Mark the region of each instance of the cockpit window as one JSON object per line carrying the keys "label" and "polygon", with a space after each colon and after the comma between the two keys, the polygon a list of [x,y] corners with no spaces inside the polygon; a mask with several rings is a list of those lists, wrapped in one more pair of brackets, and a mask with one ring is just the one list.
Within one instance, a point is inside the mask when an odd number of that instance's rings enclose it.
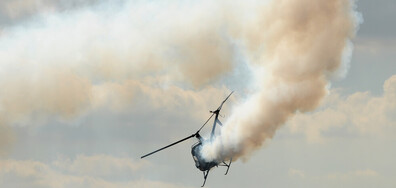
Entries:
{"label": "cockpit window", "polygon": [[197,157],[195,156],[193,156],[193,158],[195,162],[195,165],[198,169],[200,166],[200,165]]}

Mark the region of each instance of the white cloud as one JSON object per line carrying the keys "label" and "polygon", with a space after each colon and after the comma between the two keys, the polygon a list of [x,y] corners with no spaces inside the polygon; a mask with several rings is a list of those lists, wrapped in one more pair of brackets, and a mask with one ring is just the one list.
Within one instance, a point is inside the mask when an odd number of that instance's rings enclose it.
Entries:
{"label": "white cloud", "polygon": [[[147,162],[135,162],[129,158],[121,158],[105,155],[85,156],[81,155],[72,160],[68,159],[55,161],[50,164],[36,161],[28,160],[23,161],[19,160],[0,160],[0,187],[46,187],[57,188],[70,187],[77,188],[82,187],[86,188],[93,187],[119,188],[128,187],[145,187],[149,188],[154,187],[164,187],[169,188],[186,187],[165,182],[153,181],[147,179],[137,178],[132,176],[127,180],[117,180],[116,176],[121,176],[128,170],[135,172],[147,164]],[[103,175],[110,176],[106,178],[102,178]]]}
{"label": "white cloud", "polygon": [[364,37],[366,38],[360,37],[362,38],[357,38],[355,45],[355,50],[358,52],[371,54],[381,56],[383,51],[394,51],[396,48],[396,38],[383,38],[385,39],[379,38],[372,38]]}
{"label": "white cloud", "polygon": [[4,15],[8,22],[14,22],[18,23],[19,20],[27,19],[32,15],[48,13],[58,11],[80,7],[83,7],[87,5],[93,4],[98,2],[100,0],[2,0],[0,3],[0,16]]}
{"label": "white cloud", "polygon": [[360,170],[352,171],[345,173],[332,173],[328,174],[327,178],[332,179],[344,179],[361,178],[366,178],[375,177],[379,176],[379,173],[375,171],[370,169],[365,169],[367,170]]}
{"label": "white cloud", "polygon": [[385,135],[389,134],[390,130],[394,130],[396,126],[396,119],[394,115],[396,112],[396,74],[385,81],[383,88],[384,92],[382,96],[374,96],[368,92],[358,92],[345,97],[341,96],[337,90],[333,90],[329,96],[326,99],[322,108],[312,113],[303,114],[301,113],[292,118],[289,124],[290,131],[294,133],[304,133],[309,141],[316,142],[323,141],[323,134],[331,130],[344,129],[348,131],[346,132],[362,135],[368,135],[372,136],[377,135]]}
{"label": "white cloud", "polygon": [[354,172],[355,175],[358,176],[378,176],[379,174],[379,173],[373,170],[367,169],[365,170],[359,170]]}
{"label": "white cloud", "polygon": [[301,170],[290,168],[288,172],[289,176],[294,177],[305,178],[305,172]]}
{"label": "white cloud", "polygon": [[147,161],[143,160],[135,161],[129,158],[121,158],[108,155],[96,155],[92,156],[78,155],[74,160],[68,159],[61,159],[53,162],[52,165],[57,168],[69,173],[79,175],[85,176],[102,177],[110,176],[113,174],[123,174],[121,173],[127,174],[132,173],[136,171],[149,164]]}

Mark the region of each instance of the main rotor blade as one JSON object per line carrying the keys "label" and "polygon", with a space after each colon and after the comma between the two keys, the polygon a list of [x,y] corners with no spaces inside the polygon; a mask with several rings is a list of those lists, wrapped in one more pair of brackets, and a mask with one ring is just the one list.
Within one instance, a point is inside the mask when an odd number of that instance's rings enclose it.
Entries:
{"label": "main rotor blade", "polygon": [[218,109],[218,110],[222,110],[221,109],[223,105],[233,93],[234,92],[233,90],[221,104]]}
{"label": "main rotor blade", "polygon": [[213,117],[214,113],[212,113],[212,114],[207,120],[200,128],[197,132],[196,134],[199,133],[202,128],[206,125],[209,120]]}
{"label": "main rotor blade", "polygon": [[[207,120],[200,128],[197,132],[198,134],[200,131],[207,123],[213,116],[215,113],[212,113],[212,114]],[[221,104],[218,108],[219,111],[222,107],[222,106],[228,99],[234,91],[232,91],[228,96]]]}
{"label": "main rotor blade", "polygon": [[153,154],[160,151],[172,146],[184,141],[193,137],[196,136],[197,133],[194,134],[178,141],[164,147],[154,151],[145,155],[141,157],[141,159]]}

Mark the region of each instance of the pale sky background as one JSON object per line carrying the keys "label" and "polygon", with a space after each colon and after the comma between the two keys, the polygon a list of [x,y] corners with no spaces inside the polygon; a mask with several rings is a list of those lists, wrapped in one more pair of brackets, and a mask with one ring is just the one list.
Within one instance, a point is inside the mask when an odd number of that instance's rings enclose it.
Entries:
{"label": "pale sky background", "polygon": [[[214,109],[233,87],[237,95],[227,103],[224,112],[225,116],[237,98],[243,96],[244,82],[238,82],[233,79],[250,80],[244,67],[239,67],[224,78],[207,87],[197,89],[178,83],[176,88],[162,85],[149,96],[145,95],[146,89],[132,101],[108,104],[99,103],[78,112],[67,109],[53,112],[47,109],[41,111],[32,107],[32,112],[23,111],[14,119],[1,121],[0,136],[8,135],[13,138],[7,140],[3,147],[0,157],[0,187],[199,187],[203,181],[202,172],[195,168],[190,152],[190,147],[196,140],[190,140],[141,161],[140,156],[193,133],[209,116],[208,110]],[[305,114],[299,114],[292,118],[278,130],[274,138],[246,159],[233,163],[227,176],[224,176],[225,168],[214,168],[210,173],[205,187],[317,187],[332,188],[337,187],[360,188],[376,187],[387,188],[396,187],[396,146],[396,52],[396,3],[392,0],[358,0],[357,11],[361,13],[364,19],[353,42],[354,48],[348,73],[344,78],[331,81],[331,92],[316,111]],[[73,29],[64,31],[72,21],[70,17],[79,18],[80,11],[89,9],[88,15],[104,9],[117,9],[125,1],[113,1],[103,4],[94,0],[0,0],[0,51],[7,49],[9,43],[18,40],[33,28],[34,36],[40,36],[40,32],[46,32],[46,18],[60,24],[48,30],[59,28],[64,32],[73,34]],[[7,75],[18,74],[19,68],[5,69],[6,63],[1,62],[1,83],[8,81]],[[108,75],[105,79],[114,80],[115,85],[110,87],[117,91],[118,75]],[[0,102],[0,119],[10,116]],[[16,89],[17,93],[31,93],[34,88]],[[115,96],[129,98],[128,89]],[[129,35],[129,30],[114,35],[117,41],[117,36]],[[128,69],[118,67],[122,73],[129,76]],[[0,61],[4,61],[8,58],[2,52]],[[97,27],[99,32],[102,27],[94,24],[86,27]],[[98,59],[106,57],[99,54],[93,54]],[[94,83],[103,81],[93,76]],[[72,59],[78,59],[79,55],[71,54]],[[39,49],[31,54],[42,53]],[[67,90],[79,89],[80,85]],[[34,64],[26,69],[35,69]],[[33,43],[27,49],[35,48]],[[104,19],[112,16],[104,14]],[[61,14],[60,18],[52,15]],[[6,73],[2,70],[15,71]],[[43,95],[50,98],[51,94]]]}

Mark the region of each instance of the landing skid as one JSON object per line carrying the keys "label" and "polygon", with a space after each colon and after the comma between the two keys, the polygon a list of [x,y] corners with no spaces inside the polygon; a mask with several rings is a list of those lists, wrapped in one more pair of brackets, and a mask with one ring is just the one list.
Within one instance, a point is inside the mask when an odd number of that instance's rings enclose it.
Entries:
{"label": "landing skid", "polygon": [[204,177],[204,181],[202,186],[200,187],[204,187],[204,186],[206,182],[207,177],[209,173],[209,170],[207,170],[205,174],[205,171],[203,171]]}
{"label": "landing skid", "polygon": [[227,168],[225,175],[227,175],[228,172],[232,161],[232,159],[231,157],[229,164],[228,164],[223,161],[223,164],[218,165],[221,166],[226,166]]}

